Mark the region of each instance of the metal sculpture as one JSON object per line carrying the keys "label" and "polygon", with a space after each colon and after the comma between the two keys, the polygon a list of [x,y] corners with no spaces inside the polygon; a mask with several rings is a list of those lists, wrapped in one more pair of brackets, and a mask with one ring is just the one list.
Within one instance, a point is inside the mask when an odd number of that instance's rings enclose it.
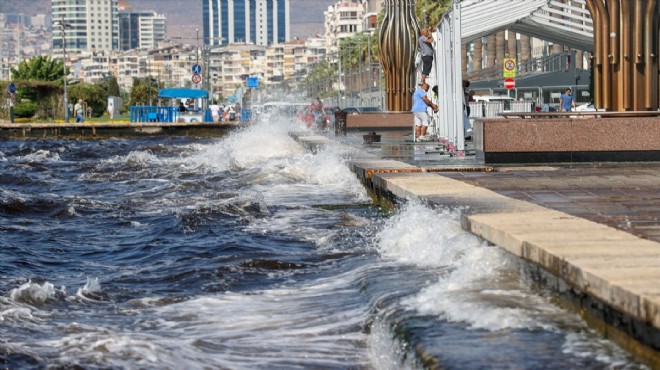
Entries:
{"label": "metal sculpture", "polygon": [[660,8],[655,0],[586,0],[586,4],[591,14],[594,26],[594,61],[593,71],[595,103],[597,107],[610,111],[635,111],[658,110],[658,87],[659,69],[658,56],[658,33]]}
{"label": "metal sculpture", "polygon": [[415,0],[385,0],[384,9],[385,13],[379,36],[379,45],[380,61],[385,75],[386,85],[385,93],[386,99],[386,108],[391,111],[409,111],[412,107],[412,97],[416,88],[415,71],[415,60],[417,48],[417,40],[420,29],[415,16]]}

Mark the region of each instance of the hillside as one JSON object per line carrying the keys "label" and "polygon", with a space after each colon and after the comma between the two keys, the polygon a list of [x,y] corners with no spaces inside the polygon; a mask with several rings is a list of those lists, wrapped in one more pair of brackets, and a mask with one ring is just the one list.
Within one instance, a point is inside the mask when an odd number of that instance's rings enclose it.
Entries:
{"label": "hillside", "polygon": [[[197,28],[203,29],[202,16],[202,4],[201,0],[184,2],[177,0],[128,0],[135,10],[152,10],[164,14],[168,20],[168,37],[195,37]],[[305,38],[323,32],[324,17],[323,12],[330,5],[336,2],[336,0],[290,0],[291,14],[291,31],[293,37]],[[0,0],[0,13],[21,13],[32,16],[36,14],[51,12],[51,0]]]}

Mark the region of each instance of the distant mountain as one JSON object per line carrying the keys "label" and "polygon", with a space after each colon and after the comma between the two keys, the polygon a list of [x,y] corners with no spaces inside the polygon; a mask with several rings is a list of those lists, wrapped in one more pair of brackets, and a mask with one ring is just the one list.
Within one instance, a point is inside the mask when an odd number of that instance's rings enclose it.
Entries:
{"label": "distant mountain", "polygon": [[[164,14],[168,20],[168,37],[196,37],[196,28],[203,29],[202,13],[202,0],[187,1],[175,0],[126,0],[135,10],[149,10]],[[315,34],[324,32],[324,11],[339,0],[290,0],[291,18],[291,32],[293,37],[306,38]],[[21,13],[32,16],[41,13],[51,14],[51,0],[0,0],[0,13]]]}

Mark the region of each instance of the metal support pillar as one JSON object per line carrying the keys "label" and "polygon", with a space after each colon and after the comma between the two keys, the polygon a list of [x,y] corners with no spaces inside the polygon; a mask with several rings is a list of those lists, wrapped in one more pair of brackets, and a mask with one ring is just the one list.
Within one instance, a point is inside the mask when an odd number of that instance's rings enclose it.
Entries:
{"label": "metal support pillar", "polygon": [[659,105],[659,65],[658,61],[660,8],[657,0],[585,0],[594,24],[594,84],[595,105],[609,111],[636,111],[657,110]]}

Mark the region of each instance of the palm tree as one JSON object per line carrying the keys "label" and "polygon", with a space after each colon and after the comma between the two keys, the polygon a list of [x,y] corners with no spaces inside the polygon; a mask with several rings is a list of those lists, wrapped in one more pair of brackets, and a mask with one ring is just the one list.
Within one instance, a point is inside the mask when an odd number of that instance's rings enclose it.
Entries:
{"label": "palm tree", "polygon": [[[62,60],[58,59],[53,59],[49,56],[44,56],[42,55],[20,62],[16,68],[11,68],[13,79],[19,81],[51,81],[62,82],[63,77],[65,74]],[[66,73],[68,76],[69,70],[67,67]]]}
{"label": "palm tree", "polygon": [[451,5],[452,1],[450,0],[416,0],[416,13],[421,27],[425,27],[434,28],[439,22],[443,14]]}

